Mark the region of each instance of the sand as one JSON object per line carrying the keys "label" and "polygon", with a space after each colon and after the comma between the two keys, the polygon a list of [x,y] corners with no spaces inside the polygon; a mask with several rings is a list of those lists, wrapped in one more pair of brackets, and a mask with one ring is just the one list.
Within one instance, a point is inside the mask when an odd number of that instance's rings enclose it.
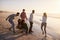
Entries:
{"label": "sand", "polygon": [[[25,33],[20,33],[20,31],[15,28],[16,32],[15,36],[11,31],[8,30],[8,29],[10,26],[9,22],[5,20],[6,18],[9,14],[7,16],[7,13],[0,13],[0,40],[60,40],[59,38],[60,36],[53,35],[53,33],[56,33],[52,31],[48,29],[46,29],[50,32],[47,32],[47,37],[46,37],[43,35],[42,35],[40,26],[38,22],[34,21],[34,25],[33,23],[34,27],[33,25],[33,31],[35,31],[31,34],[26,35]],[[17,22],[16,24],[17,20],[14,20],[14,21],[17,26]]]}

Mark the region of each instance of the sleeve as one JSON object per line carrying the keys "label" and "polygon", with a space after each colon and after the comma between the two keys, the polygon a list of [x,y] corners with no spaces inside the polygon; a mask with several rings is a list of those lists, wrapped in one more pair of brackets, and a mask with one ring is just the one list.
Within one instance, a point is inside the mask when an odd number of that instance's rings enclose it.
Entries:
{"label": "sleeve", "polygon": [[7,21],[8,19],[10,16],[10,15],[6,18]]}

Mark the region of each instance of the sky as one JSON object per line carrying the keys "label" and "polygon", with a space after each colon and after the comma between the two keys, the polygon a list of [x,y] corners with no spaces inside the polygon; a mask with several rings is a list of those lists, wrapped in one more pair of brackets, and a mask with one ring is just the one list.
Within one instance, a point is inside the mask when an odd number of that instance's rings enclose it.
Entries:
{"label": "sky", "polygon": [[18,12],[22,11],[22,9],[26,9],[27,10],[25,11],[30,13],[32,9],[33,10],[34,9],[36,13],[41,13],[45,12],[50,13],[60,13],[60,0],[0,0],[0,10],[9,11],[17,11],[15,12],[19,11]]}

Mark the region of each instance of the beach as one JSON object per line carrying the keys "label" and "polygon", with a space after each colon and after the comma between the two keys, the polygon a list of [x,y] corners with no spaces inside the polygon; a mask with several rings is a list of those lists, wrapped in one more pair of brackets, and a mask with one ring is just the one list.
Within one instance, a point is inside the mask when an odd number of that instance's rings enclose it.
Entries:
{"label": "beach", "polygon": [[[10,26],[9,22],[7,21],[6,20],[7,16],[11,14],[15,14],[13,13],[0,13],[0,40],[60,40],[60,18],[56,18],[48,17],[47,24],[47,36],[46,38],[43,34],[42,36],[41,29],[41,20],[40,22],[41,16],[34,15],[34,19],[33,30],[34,32],[31,34],[25,35],[24,33],[20,33],[19,30],[18,31],[15,27],[16,33],[16,35],[13,35],[11,31],[8,30]],[[19,18],[20,17],[16,17],[14,20],[15,26],[17,25],[17,21]],[[31,14],[27,14],[27,15],[29,19],[29,15]]]}

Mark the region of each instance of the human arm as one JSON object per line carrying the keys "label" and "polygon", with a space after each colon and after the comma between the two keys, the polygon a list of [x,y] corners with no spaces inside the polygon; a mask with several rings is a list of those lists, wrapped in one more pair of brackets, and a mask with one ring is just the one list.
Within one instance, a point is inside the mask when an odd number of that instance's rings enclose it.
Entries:
{"label": "human arm", "polygon": [[10,16],[9,15],[6,19],[6,22],[8,20]]}

